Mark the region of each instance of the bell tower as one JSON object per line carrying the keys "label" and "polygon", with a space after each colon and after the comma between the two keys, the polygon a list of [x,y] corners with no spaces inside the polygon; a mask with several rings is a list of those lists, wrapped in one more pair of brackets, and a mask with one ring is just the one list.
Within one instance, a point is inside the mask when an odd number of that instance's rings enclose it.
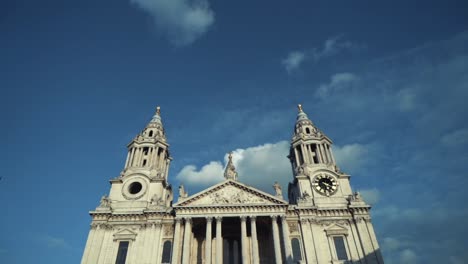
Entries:
{"label": "bell tower", "polygon": [[170,163],[172,159],[169,152],[169,148],[161,118],[161,111],[159,105],[154,115],[150,121],[146,126],[128,145],[128,153],[124,168],[119,177],[111,180],[111,190],[109,195],[109,199],[112,203],[112,209],[117,211],[124,208],[130,208],[126,204],[131,204],[132,210],[141,210],[150,207],[156,206],[170,208],[173,196],[171,187],[167,180]]}
{"label": "bell tower", "polygon": [[288,188],[288,195],[290,203],[295,204],[322,206],[328,206],[332,205],[343,206],[347,206],[347,199],[352,193],[349,182],[349,175],[342,173],[336,164],[332,150],[332,141],[321,131],[317,128],[304,111],[302,105],[298,104],[298,113],[295,124],[288,157],[291,163],[294,177]]}

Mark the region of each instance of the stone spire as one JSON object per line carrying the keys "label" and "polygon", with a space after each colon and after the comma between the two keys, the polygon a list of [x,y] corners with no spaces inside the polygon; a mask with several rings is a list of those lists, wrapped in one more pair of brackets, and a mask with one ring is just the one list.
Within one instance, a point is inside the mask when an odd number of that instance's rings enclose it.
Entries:
{"label": "stone spire", "polygon": [[[156,137],[161,140],[165,141],[165,133],[161,118],[161,110],[160,106],[156,106],[156,111],[151,120],[147,125],[145,130],[154,130],[153,133],[148,133],[147,136],[152,137]],[[153,129],[155,128],[156,130]]]}
{"label": "stone spire", "polygon": [[238,175],[235,169],[235,167],[232,160],[232,152],[230,152],[228,158],[228,163],[226,166],[225,172],[224,173],[224,177],[228,180],[237,180]]}

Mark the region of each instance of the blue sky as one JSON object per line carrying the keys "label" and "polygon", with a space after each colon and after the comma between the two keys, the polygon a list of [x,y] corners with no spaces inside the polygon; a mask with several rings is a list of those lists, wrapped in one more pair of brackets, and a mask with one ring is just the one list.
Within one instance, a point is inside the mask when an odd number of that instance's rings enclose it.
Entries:
{"label": "blue sky", "polygon": [[121,0],[44,1],[9,0],[0,2],[0,112],[2,128],[0,197],[4,205],[0,224],[3,228],[0,243],[0,263],[79,263],[89,229],[90,219],[87,212],[96,207],[101,196],[109,191],[108,180],[118,175],[125,163],[126,145],[149,121],[157,104],[162,106],[163,119],[174,160],[170,169],[170,182],[177,187],[182,180],[192,194],[218,181],[228,152],[233,150],[240,180],[271,193],[273,181],[278,180],[285,190],[291,175],[286,156],[296,114],[296,104],[301,102],[312,121],[334,141],[334,151],[341,168],[352,175],[352,188],[360,190],[373,207],[373,222],[387,263],[468,263],[468,232],[463,223],[467,216],[468,112],[468,6],[466,1],[317,1]]}

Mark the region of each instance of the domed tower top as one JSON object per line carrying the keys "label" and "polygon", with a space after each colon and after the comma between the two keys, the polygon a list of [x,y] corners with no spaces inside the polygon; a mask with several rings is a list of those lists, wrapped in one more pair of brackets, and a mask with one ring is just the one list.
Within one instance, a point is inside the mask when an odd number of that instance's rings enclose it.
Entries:
{"label": "domed tower top", "polygon": [[306,168],[304,167],[314,168],[312,167],[320,168],[324,166],[334,166],[335,162],[331,149],[332,141],[322,132],[317,128],[304,111],[300,103],[298,106],[298,112],[291,142],[290,154],[289,157],[291,161],[293,169],[296,173]]}
{"label": "domed tower top", "polygon": [[322,133],[314,124],[308,117],[306,113],[304,112],[301,104],[298,104],[298,114],[296,120],[294,132],[292,140],[293,142],[299,139],[319,139],[326,138],[331,144],[331,140]]}
{"label": "domed tower top", "polygon": [[166,140],[165,133],[161,118],[161,110],[160,106],[156,106],[156,111],[154,115],[151,120],[145,128],[140,135],[144,137],[151,138],[155,138],[159,140],[164,141]]}

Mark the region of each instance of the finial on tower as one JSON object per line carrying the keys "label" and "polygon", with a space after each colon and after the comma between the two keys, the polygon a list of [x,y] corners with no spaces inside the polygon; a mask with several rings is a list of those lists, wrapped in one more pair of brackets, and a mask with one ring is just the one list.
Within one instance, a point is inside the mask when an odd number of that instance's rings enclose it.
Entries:
{"label": "finial on tower", "polygon": [[303,112],[302,105],[300,104],[298,104],[298,107],[297,105],[299,112]]}
{"label": "finial on tower", "polygon": [[156,109],[156,114],[160,116],[161,115],[160,108],[161,110],[160,106],[157,106]]}

